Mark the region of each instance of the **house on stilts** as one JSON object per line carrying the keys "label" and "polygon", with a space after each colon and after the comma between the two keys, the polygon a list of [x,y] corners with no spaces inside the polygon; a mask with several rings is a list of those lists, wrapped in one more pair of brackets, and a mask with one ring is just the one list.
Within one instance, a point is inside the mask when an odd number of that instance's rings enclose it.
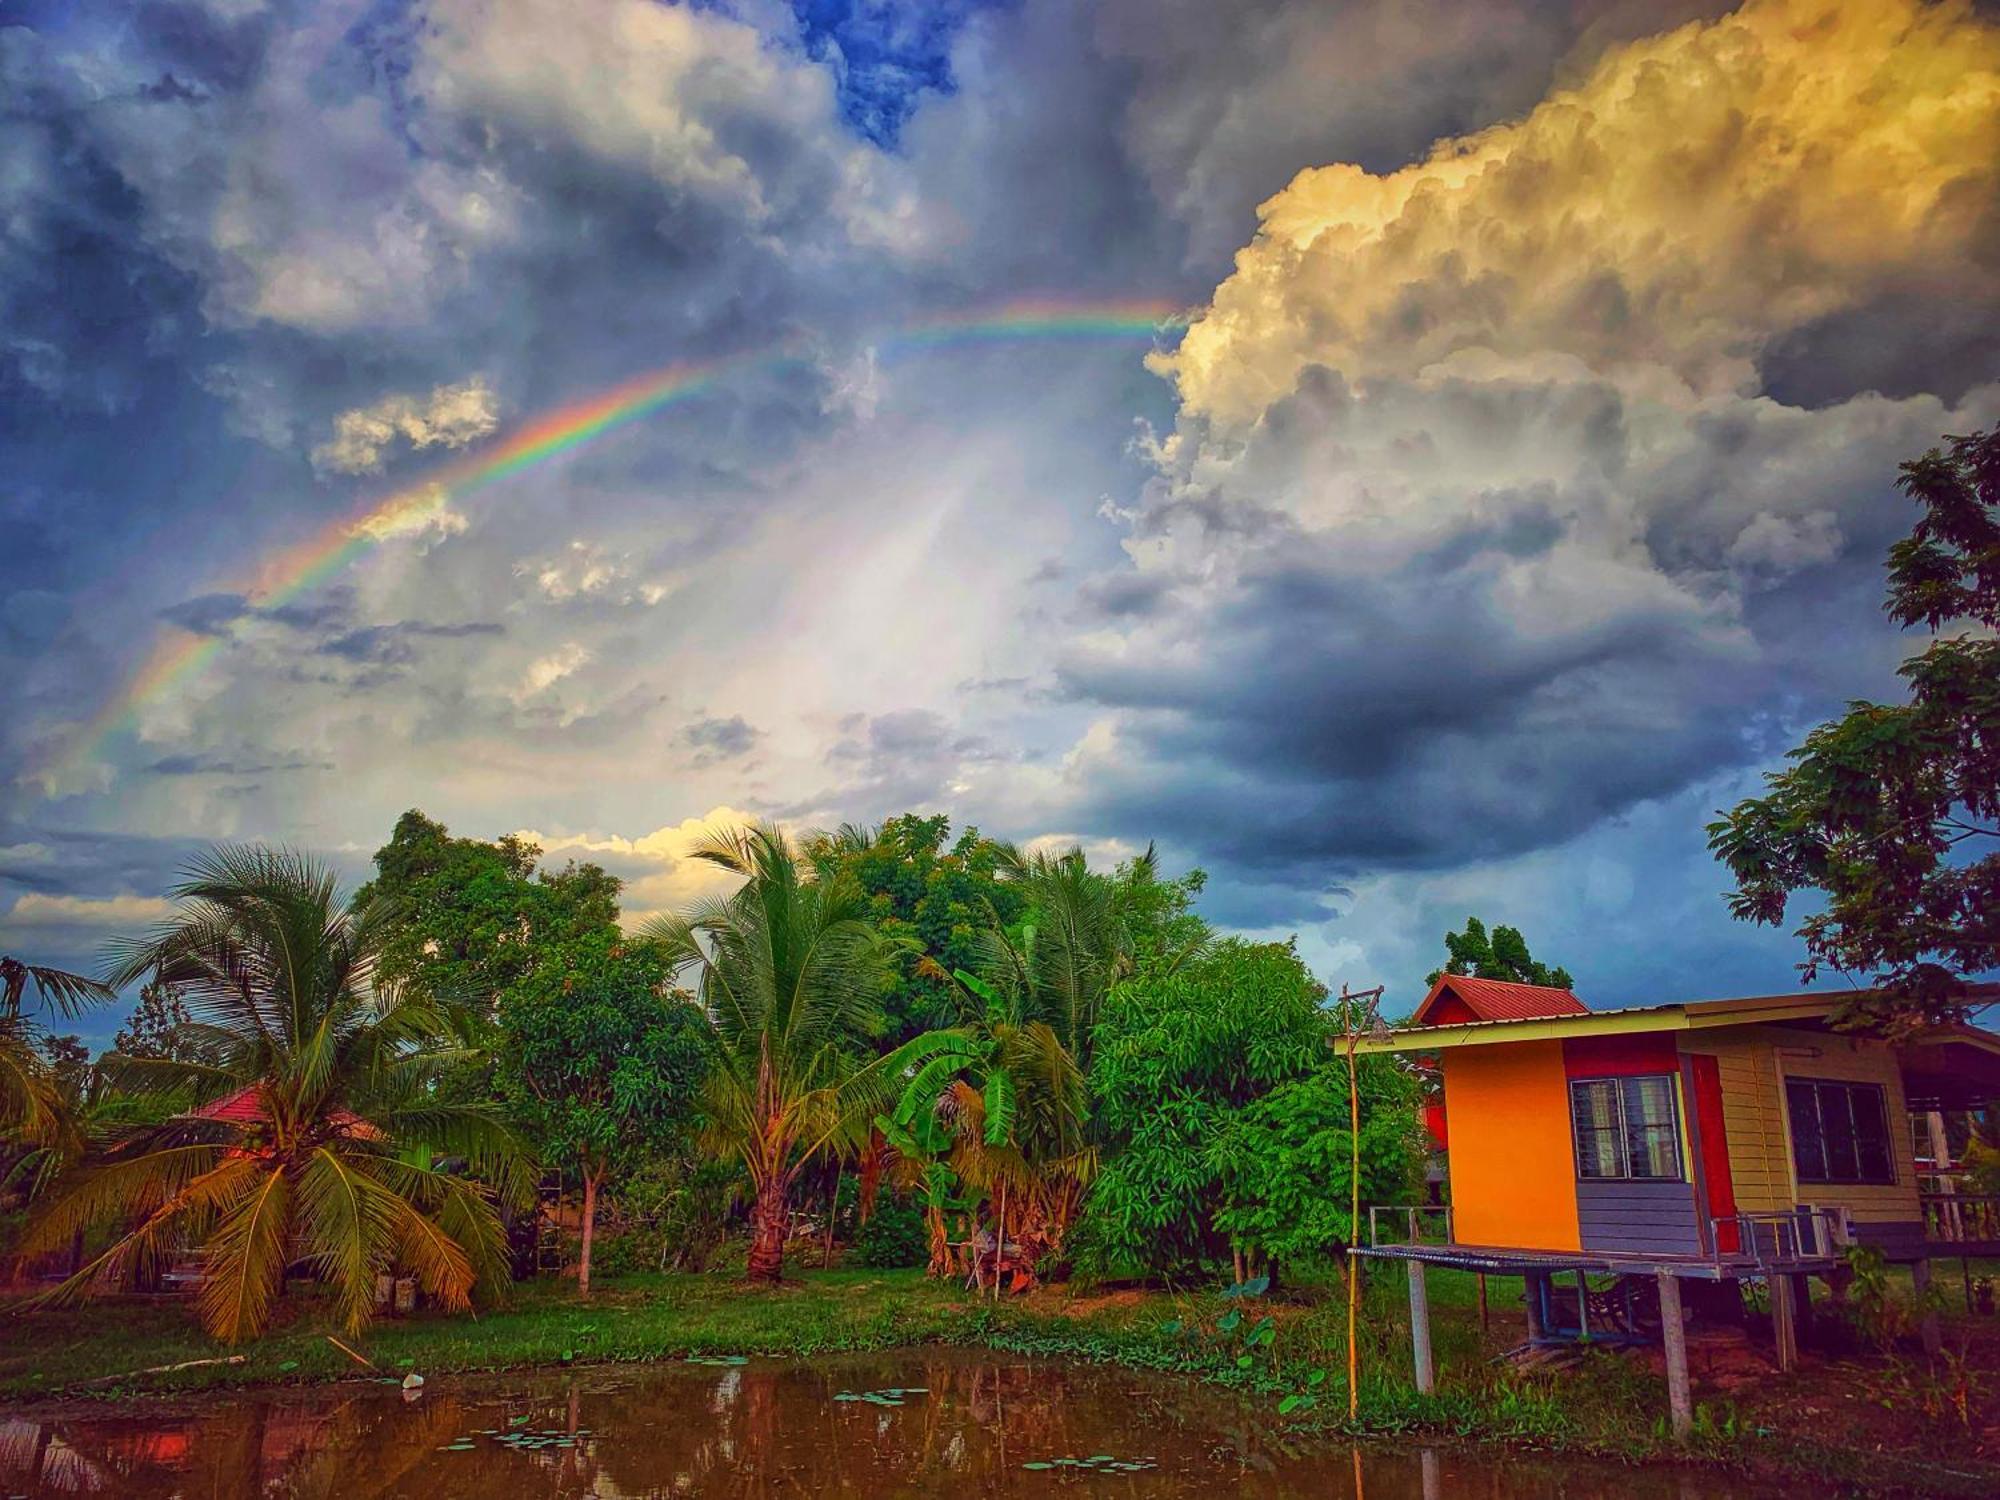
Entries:
{"label": "house on stilts", "polygon": [[[1675,1429],[1685,1433],[1692,1418],[1684,1345],[1683,1286],[1759,1281],[1768,1287],[1779,1366],[1795,1362],[1810,1276],[1843,1287],[1850,1245],[1872,1245],[1928,1288],[1933,1258],[2000,1254],[2000,1199],[1973,1195],[1936,1167],[1921,1176],[1917,1135],[1949,1113],[1987,1109],[2000,1102],[2000,1035],[1966,1025],[1939,1030],[1902,1046],[1834,1028],[1840,995],[1794,994],[1592,1012],[1567,990],[1442,975],[1406,1026],[1355,1043],[1358,1054],[1399,1053],[1425,1058],[1441,1074],[1448,1202],[1442,1205],[1375,1210],[1357,1255],[1408,1264],[1419,1389],[1432,1385],[1424,1267],[1435,1264],[1524,1280],[1532,1339],[1657,1337],[1665,1346]],[[2000,986],[1975,986],[1967,998],[2000,1000]]]}

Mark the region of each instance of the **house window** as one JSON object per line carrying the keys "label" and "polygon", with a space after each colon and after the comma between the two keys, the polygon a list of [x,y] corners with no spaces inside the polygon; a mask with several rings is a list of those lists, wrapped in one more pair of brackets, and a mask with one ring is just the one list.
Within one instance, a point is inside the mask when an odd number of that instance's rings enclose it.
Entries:
{"label": "house window", "polygon": [[1670,1074],[1573,1081],[1570,1085],[1578,1177],[1585,1179],[1683,1180],[1675,1083]]}
{"label": "house window", "polygon": [[1786,1080],[1786,1093],[1797,1179],[1802,1183],[1889,1184],[1895,1180],[1884,1092],[1880,1085],[1795,1078]]}

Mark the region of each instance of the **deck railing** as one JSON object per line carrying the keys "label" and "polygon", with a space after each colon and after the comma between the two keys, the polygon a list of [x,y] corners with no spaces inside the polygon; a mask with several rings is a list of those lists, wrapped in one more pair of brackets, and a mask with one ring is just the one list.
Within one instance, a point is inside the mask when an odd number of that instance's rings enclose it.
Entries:
{"label": "deck railing", "polygon": [[1840,1254],[1850,1237],[1844,1212],[1803,1206],[1791,1210],[1744,1212],[1710,1218],[1711,1243],[1717,1247],[1716,1259],[1746,1258],[1761,1266],[1788,1261],[1829,1258]]}
{"label": "deck railing", "polygon": [[1454,1242],[1451,1206],[1428,1205],[1371,1205],[1368,1211],[1368,1242],[1371,1247],[1386,1244],[1450,1244]]}
{"label": "deck railing", "polygon": [[1925,1241],[1932,1244],[1958,1244],[2000,1241],[2000,1196],[1948,1193],[1920,1193],[1920,1201]]}

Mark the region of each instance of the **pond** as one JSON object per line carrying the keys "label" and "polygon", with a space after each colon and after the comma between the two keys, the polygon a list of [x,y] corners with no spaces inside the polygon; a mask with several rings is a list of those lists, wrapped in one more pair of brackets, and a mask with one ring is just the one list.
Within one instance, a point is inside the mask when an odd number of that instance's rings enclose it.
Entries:
{"label": "pond", "polygon": [[1221,1496],[1431,1500],[1436,1497],[1676,1500],[1696,1496],[1765,1497],[1775,1493],[1710,1473],[1628,1469],[1412,1443],[1359,1449],[1285,1439],[1268,1410],[1181,1378],[971,1351],[922,1350],[804,1362],[761,1358],[435,1378],[420,1395],[369,1382],[120,1404],[70,1404],[0,1410],[0,1500],[13,1496],[409,1498],[413,1500],[531,1500],[535,1497],[750,1496],[918,1497]]}

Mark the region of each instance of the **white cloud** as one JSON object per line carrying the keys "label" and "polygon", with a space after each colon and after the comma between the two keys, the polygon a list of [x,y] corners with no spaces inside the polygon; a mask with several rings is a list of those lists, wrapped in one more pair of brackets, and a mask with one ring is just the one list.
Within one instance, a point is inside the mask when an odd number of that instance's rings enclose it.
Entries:
{"label": "white cloud", "polygon": [[629,930],[664,912],[682,909],[701,899],[729,892],[739,883],[737,878],[714,864],[688,857],[693,846],[706,835],[744,826],[758,820],[755,815],[724,803],[701,814],[636,837],[591,833],[547,834],[531,829],[520,830],[518,836],[539,845],[547,858],[597,862],[625,881],[621,901],[621,920]]}
{"label": "white cloud", "polygon": [[540,695],[590,662],[595,654],[582,644],[572,641],[531,662],[519,683],[509,694],[517,705],[524,704]]}
{"label": "white cloud", "polygon": [[332,438],[312,451],[311,461],[318,472],[346,475],[382,472],[388,452],[401,440],[417,451],[437,446],[456,450],[493,433],[498,425],[497,401],[482,378],[477,375],[460,383],[435,387],[426,398],[394,393],[368,406],[342,412],[335,420]]}

